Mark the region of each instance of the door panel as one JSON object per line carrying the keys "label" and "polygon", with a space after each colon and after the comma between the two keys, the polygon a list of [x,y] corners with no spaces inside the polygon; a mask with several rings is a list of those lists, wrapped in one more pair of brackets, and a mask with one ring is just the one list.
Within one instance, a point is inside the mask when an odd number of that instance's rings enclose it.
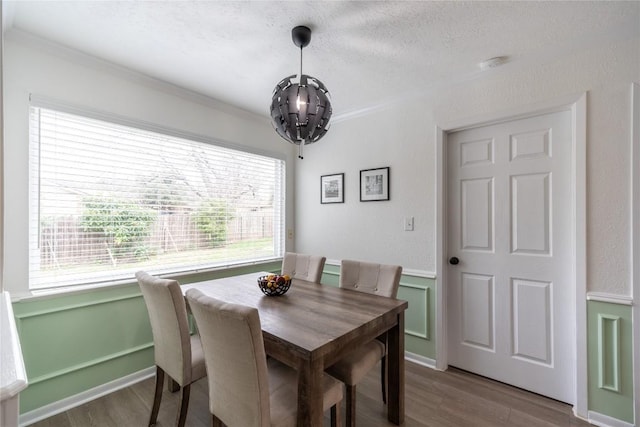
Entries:
{"label": "door panel", "polygon": [[494,316],[493,303],[494,299],[493,278],[489,276],[485,276],[473,274],[464,274],[462,278],[462,293],[463,321],[462,340],[465,345],[478,346],[485,349],[494,350]]}
{"label": "door panel", "polygon": [[551,309],[550,304],[551,284],[547,282],[540,282],[528,280],[514,279],[512,283],[512,289],[513,301],[512,305],[513,315],[513,355],[527,361],[552,365],[552,352]]}
{"label": "door panel", "polygon": [[511,230],[512,252],[517,253],[539,254],[550,255],[550,178],[549,174],[534,174],[528,175],[511,176],[511,182],[512,196],[511,194],[512,213]]}
{"label": "door panel", "polygon": [[550,139],[550,129],[544,129],[535,131],[512,135],[510,139],[511,155],[511,160],[517,161],[529,159],[531,158],[550,157],[549,143]]}
{"label": "door panel", "polygon": [[493,251],[493,180],[488,179],[461,180],[461,199],[462,221],[462,248],[469,250],[478,250]]}
{"label": "door panel", "polygon": [[493,139],[485,139],[485,140],[465,142],[461,144],[460,151],[461,156],[460,163],[461,167],[478,165],[479,164],[489,164],[493,162]]}
{"label": "door panel", "polygon": [[542,115],[450,133],[447,137],[447,246],[448,256],[460,258],[460,264],[449,266],[447,287],[448,345],[449,364],[566,402],[573,402],[575,322],[574,286],[571,273],[571,116],[569,111]]}

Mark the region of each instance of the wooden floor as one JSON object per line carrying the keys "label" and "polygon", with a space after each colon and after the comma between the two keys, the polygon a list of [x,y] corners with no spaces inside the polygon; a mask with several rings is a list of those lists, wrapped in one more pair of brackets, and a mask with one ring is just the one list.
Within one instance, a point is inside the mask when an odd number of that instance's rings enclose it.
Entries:
{"label": "wooden floor", "polygon": [[[406,413],[404,427],[505,426],[588,426],[589,424],[572,416],[570,406],[553,400],[452,368],[444,373],[406,362]],[[34,427],[131,427],[146,426],[153,394],[153,379],[150,379],[37,423]],[[357,404],[357,425],[363,427],[393,426],[386,419],[386,409],[381,400],[379,376],[379,369],[374,369],[358,387]],[[206,378],[193,384],[187,423],[188,427],[199,427],[210,426]],[[174,426],[179,394],[170,394],[165,387],[157,425],[165,427]],[[325,426],[329,425],[328,414],[325,414]]]}

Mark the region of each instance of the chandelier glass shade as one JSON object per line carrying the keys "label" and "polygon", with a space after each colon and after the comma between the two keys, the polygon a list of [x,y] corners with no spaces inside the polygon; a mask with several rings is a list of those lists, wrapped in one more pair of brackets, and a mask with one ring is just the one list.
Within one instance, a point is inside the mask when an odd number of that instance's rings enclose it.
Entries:
{"label": "chandelier glass shade", "polygon": [[299,158],[302,158],[302,146],[316,142],[327,133],[332,112],[331,104],[328,90],[321,81],[311,76],[302,74],[302,49],[309,43],[311,32],[307,27],[300,26],[292,29],[292,37],[295,45],[300,47],[300,74],[287,77],[280,81],[274,89],[270,111],[273,125],[277,133],[283,138],[289,142],[299,146]]}

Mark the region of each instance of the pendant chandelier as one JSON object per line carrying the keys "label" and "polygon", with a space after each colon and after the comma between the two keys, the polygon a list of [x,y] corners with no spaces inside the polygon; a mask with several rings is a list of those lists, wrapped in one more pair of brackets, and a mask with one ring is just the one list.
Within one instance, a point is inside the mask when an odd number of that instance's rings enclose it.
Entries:
{"label": "pendant chandelier", "polygon": [[292,29],[292,37],[294,44],[300,48],[300,74],[287,77],[278,83],[273,92],[271,107],[271,113],[272,123],[277,133],[283,138],[289,142],[299,146],[298,158],[303,159],[302,150],[304,145],[314,143],[323,137],[327,132],[332,111],[328,90],[321,81],[311,76],[302,74],[302,49],[309,44],[311,37],[311,30],[305,26],[298,26]]}

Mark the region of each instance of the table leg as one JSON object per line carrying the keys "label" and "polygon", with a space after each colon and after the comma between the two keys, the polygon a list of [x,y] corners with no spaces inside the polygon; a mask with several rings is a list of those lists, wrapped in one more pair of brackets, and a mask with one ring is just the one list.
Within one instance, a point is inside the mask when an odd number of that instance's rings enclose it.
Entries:
{"label": "table leg", "polygon": [[301,363],[298,372],[299,376],[298,383],[298,427],[318,427],[323,425],[323,385],[324,365],[322,360],[306,360]]}
{"label": "table leg", "polygon": [[404,422],[405,409],[404,405],[405,381],[404,346],[404,312],[398,313],[398,324],[388,331],[388,369],[387,373],[388,377],[388,420],[398,426]]}

